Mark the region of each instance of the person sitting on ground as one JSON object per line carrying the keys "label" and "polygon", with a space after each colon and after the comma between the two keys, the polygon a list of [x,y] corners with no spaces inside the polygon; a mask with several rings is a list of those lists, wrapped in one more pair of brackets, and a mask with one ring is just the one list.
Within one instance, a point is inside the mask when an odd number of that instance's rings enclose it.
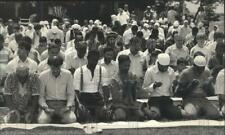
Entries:
{"label": "person sitting on ground", "polygon": [[202,118],[213,119],[218,119],[220,116],[219,112],[215,106],[206,98],[207,94],[205,93],[208,91],[213,91],[208,89],[212,88],[207,83],[210,73],[208,69],[206,67],[206,58],[203,56],[199,56],[194,57],[193,65],[190,67],[184,70],[181,74],[178,82],[177,93],[179,95],[183,98],[183,103],[184,109],[186,113],[186,117],[190,119]]}
{"label": "person sitting on ground", "polygon": [[50,69],[46,70],[41,73],[39,77],[41,82],[40,93],[39,103],[41,108],[41,110],[40,114],[38,118],[38,123],[42,124],[46,123],[57,122],[64,123],[66,124],[76,122],[76,116],[73,111],[74,109],[74,101],[75,95],[74,91],[73,78],[71,74],[68,70],[61,68],[61,67],[63,63],[63,57],[59,55],[55,56],[53,56],[48,58],[48,64],[50,67]]}
{"label": "person sitting on ground", "polygon": [[170,58],[168,54],[164,53],[162,53],[158,55],[157,63],[153,67],[149,67],[147,70],[145,74],[143,86],[142,86],[144,90],[145,90],[149,93],[149,97],[148,102],[149,107],[153,107],[157,109],[160,114],[155,116],[161,116],[161,118],[165,118],[174,120],[179,119],[181,119],[185,114],[185,112],[177,107],[173,105],[173,100],[169,97],[173,96],[173,94],[172,87],[175,79],[175,75],[174,70],[170,67],[169,66],[170,62]]}
{"label": "person sitting on ground", "polygon": [[37,75],[33,73],[29,73],[29,69],[26,65],[22,65],[20,64],[16,67],[16,71],[9,74],[8,75],[5,82],[4,90],[3,95],[4,93],[5,102],[10,111],[8,115],[6,115],[6,122],[9,123],[31,123],[36,122],[37,115],[38,109],[38,102],[40,86],[40,81]]}
{"label": "person sitting on ground", "polygon": [[136,96],[137,82],[133,74],[128,72],[129,70],[130,64],[131,62],[129,56],[125,55],[120,55],[118,59],[119,65],[119,71],[116,76],[114,76],[111,82],[112,89],[111,94],[112,92],[112,106],[113,114],[112,119],[115,120],[143,120],[144,118],[144,114],[141,110],[140,103],[139,105],[136,101]]}

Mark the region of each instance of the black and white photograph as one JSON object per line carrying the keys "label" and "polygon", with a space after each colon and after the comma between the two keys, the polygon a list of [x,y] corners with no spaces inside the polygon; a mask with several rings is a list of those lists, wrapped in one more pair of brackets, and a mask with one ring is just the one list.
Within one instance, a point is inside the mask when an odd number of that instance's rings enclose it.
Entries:
{"label": "black and white photograph", "polygon": [[7,1],[0,1],[0,135],[225,135],[225,69],[224,0],[77,0]]}

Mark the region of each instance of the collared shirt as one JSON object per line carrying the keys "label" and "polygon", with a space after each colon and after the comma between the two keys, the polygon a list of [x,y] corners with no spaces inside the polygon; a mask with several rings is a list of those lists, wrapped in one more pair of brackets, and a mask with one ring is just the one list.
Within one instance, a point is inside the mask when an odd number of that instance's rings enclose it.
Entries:
{"label": "collared shirt", "polygon": [[60,75],[56,78],[56,77],[52,75],[52,71],[49,69],[41,73],[39,77],[41,81],[40,96],[40,104],[43,106],[47,106],[46,101],[47,100],[67,100],[67,106],[72,106],[74,101],[75,94],[74,91],[73,78],[71,74],[68,70],[64,69],[61,69]]}
{"label": "collared shirt", "polygon": [[72,55],[75,53],[72,53],[68,54],[65,58],[65,65],[66,69],[68,69],[72,68],[76,69],[82,66],[87,64],[87,58],[83,57],[85,58],[80,58],[75,55],[76,56]]}
{"label": "collared shirt", "polygon": [[7,48],[3,47],[1,51],[0,49],[0,78],[6,74],[7,68],[6,68],[9,61],[13,56],[11,55],[13,55],[11,51]]}
{"label": "collared shirt", "polygon": [[38,66],[36,62],[30,58],[28,56],[27,59],[23,62],[21,61],[18,56],[16,57],[8,63],[7,68],[7,73],[11,73],[15,71],[16,71],[17,66],[20,64],[27,66],[29,68],[29,72],[31,73],[35,73],[37,70]]}
{"label": "collared shirt", "polygon": [[[149,92],[151,97],[169,96],[172,96],[172,86],[173,82],[175,79],[175,74],[173,69],[169,67],[167,72],[160,72],[158,68],[158,66],[157,64],[147,69],[144,79],[144,82],[142,87],[144,90]],[[157,88],[153,89],[153,84],[156,82],[162,82],[162,86]]]}
{"label": "collared shirt", "polygon": [[[80,92],[89,93],[94,93],[99,92],[98,88],[100,76],[100,68],[99,70],[100,66],[98,65],[96,65],[96,67],[94,71],[94,75],[92,78],[91,72],[87,67],[87,65],[85,65],[80,68],[77,69],[74,74],[74,82],[75,90],[79,90]],[[101,76],[101,86],[105,86],[109,85],[107,83],[107,78],[108,76],[105,68],[101,66],[102,73]],[[82,67],[83,72],[83,88],[81,92],[81,86],[80,88],[81,82],[81,69]]]}
{"label": "collared shirt", "polygon": [[215,90],[215,94],[225,94],[225,69],[222,69],[218,74],[216,79]]}
{"label": "collared shirt", "polygon": [[104,62],[104,58],[100,60],[99,59],[99,64],[104,67],[105,67],[107,74],[108,74],[107,79],[107,83],[110,84],[112,79],[113,77],[114,79],[114,75],[115,77],[118,73],[118,69],[119,71],[118,66],[116,62],[112,60],[108,65]]}
{"label": "collared shirt", "polygon": [[129,71],[131,73],[134,75],[135,75],[139,78],[143,77],[144,75],[143,68],[144,70],[145,62],[145,58],[143,52],[139,51],[136,55],[131,54],[130,49],[127,49],[118,53],[117,59],[118,61],[118,57],[121,55],[128,55],[130,57],[131,63]]}
{"label": "collared shirt", "polygon": [[17,109],[25,111],[28,106],[28,104],[30,100],[32,97],[33,96],[39,95],[40,85],[40,81],[37,75],[35,74],[30,73],[26,81],[22,87],[22,85],[19,81],[17,76],[15,72],[14,73],[10,73],[7,77],[6,82],[5,80],[4,95],[10,95],[12,96],[11,100],[12,99],[13,106]]}
{"label": "collared shirt", "polygon": [[125,45],[129,44],[131,37],[132,39],[135,35],[134,36],[131,30],[131,28],[130,28],[124,32],[123,35],[123,41]]}
{"label": "collared shirt", "polygon": [[185,58],[183,59],[187,60],[189,56],[189,51],[187,47],[185,46],[184,46],[180,49],[179,50],[176,46],[176,44],[175,44],[171,46],[166,49],[165,53],[167,53],[170,57],[170,65],[176,66],[177,64],[177,60],[181,58]]}

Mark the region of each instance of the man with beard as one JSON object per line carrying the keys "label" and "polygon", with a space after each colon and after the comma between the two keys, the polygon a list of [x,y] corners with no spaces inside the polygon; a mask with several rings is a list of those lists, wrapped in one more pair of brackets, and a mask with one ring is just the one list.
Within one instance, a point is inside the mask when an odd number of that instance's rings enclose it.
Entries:
{"label": "man with beard", "polygon": [[201,118],[216,119],[220,117],[219,112],[215,106],[206,98],[206,92],[208,91],[212,91],[208,89],[214,87],[209,87],[209,85],[207,82],[210,75],[210,74],[209,70],[205,67],[207,62],[206,63],[206,58],[203,56],[197,56],[194,58],[194,62],[192,66],[182,72],[179,79],[178,84],[177,92],[183,99],[184,110],[185,110],[187,118]]}
{"label": "man with beard", "polygon": [[16,71],[8,75],[5,82],[4,92],[3,92],[5,99],[6,105],[9,109],[10,111],[6,117],[6,122],[11,123],[21,123],[19,122],[26,123],[31,123],[36,121],[37,114],[38,108],[38,100],[39,96],[40,82],[38,76],[33,73],[29,73],[29,68],[25,65],[20,64],[16,67]]}
{"label": "man with beard", "polygon": [[173,94],[172,90],[173,82],[175,79],[175,75],[174,70],[170,67],[169,66],[170,62],[170,58],[168,54],[164,53],[162,53],[158,55],[158,57],[157,64],[147,69],[144,79],[143,88],[145,90],[149,93],[149,99],[148,101],[149,107],[154,107],[158,109],[160,114],[163,118],[172,119],[178,119],[182,118],[182,111],[177,107],[173,105],[173,102],[171,98],[170,98]]}

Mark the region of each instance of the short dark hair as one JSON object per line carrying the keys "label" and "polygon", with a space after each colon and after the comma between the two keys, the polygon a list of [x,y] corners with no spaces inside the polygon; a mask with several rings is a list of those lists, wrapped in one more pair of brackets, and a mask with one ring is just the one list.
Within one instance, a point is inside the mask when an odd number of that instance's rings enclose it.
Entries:
{"label": "short dark hair", "polygon": [[105,47],[103,51],[103,54],[107,53],[105,52],[113,51],[113,48],[109,47]]}
{"label": "short dark hair", "polygon": [[142,38],[143,36],[143,32],[142,31],[138,31],[137,33],[137,37],[138,37]]}
{"label": "short dark hair", "polygon": [[34,30],[40,30],[42,26],[39,24],[35,24],[34,26]]}
{"label": "short dark hair", "polygon": [[62,66],[63,62],[63,57],[61,55],[57,55],[55,56],[50,56],[48,59],[47,63],[49,66],[53,66],[57,67]]}
{"label": "short dark hair", "polygon": [[17,34],[16,32],[15,37],[16,42],[18,42],[22,40],[23,36],[22,34],[18,33]]}
{"label": "short dark hair", "polygon": [[78,49],[78,48],[81,49],[87,49],[87,45],[88,46],[86,42],[84,41],[78,41],[80,42],[76,43],[75,48]]}
{"label": "short dark hair", "polygon": [[126,61],[131,61],[128,55],[121,55],[118,57],[118,61],[120,65],[121,64]]}
{"label": "short dark hair", "polygon": [[56,45],[62,46],[61,45],[61,40],[57,38],[58,39],[54,39],[56,40],[54,41]]}
{"label": "short dark hair", "polygon": [[26,42],[27,42],[31,45],[32,44],[32,40],[29,36],[25,36],[21,39]]}
{"label": "short dark hair", "polygon": [[30,52],[31,48],[31,44],[23,40],[18,43],[19,48],[26,48],[24,49]]}
{"label": "short dark hair", "polygon": [[96,57],[98,57],[99,59],[100,55],[100,54],[98,50],[90,50],[88,53],[87,58]]}
{"label": "short dark hair", "polygon": [[138,31],[138,26],[137,25],[133,25],[131,28],[132,31]]}
{"label": "short dark hair", "polygon": [[47,42],[47,38],[43,36],[41,38],[40,36],[39,42]]}
{"label": "short dark hair", "polygon": [[130,45],[134,45],[138,43],[141,43],[141,39],[138,37],[134,37],[130,39]]}

